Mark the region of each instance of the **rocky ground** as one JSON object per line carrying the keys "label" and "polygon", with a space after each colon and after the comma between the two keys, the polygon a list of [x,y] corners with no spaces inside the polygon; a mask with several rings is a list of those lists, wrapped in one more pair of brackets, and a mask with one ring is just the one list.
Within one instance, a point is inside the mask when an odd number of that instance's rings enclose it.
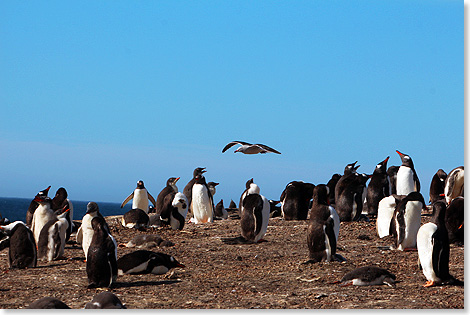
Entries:
{"label": "rocky ground", "polygon": [[[127,275],[118,277],[117,283],[110,291],[116,294],[128,308],[145,309],[173,309],[202,308],[223,309],[244,308],[278,308],[282,309],[311,308],[349,309],[362,308],[418,309],[423,308],[464,308],[464,287],[451,286],[424,288],[425,278],[417,265],[417,252],[404,252],[386,249],[391,243],[390,239],[379,239],[376,235],[375,222],[342,222],[337,251],[348,261],[311,264],[301,264],[307,260],[308,252],[306,242],[307,221],[285,221],[280,218],[271,218],[265,238],[268,242],[246,245],[225,245],[220,238],[239,236],[239,220],[216,221],[212,224],[196,225],[189,222],[182,231],[173,231],[167,228],[151,229],[144,231],[129,230],[121,226],[119,217],[107,217],[112,233],[119,243],[125,243],[138,234],[157,234],[175,244],[170,247],[156,247],[151,250],[169,253],[185,265],[186,269],[176,269],[165,275]],[[86,266],[82,249],[75,244],[68,244],[64,252],[68,259],[51,262],[39,262],[37,268],[22,270],[8,270],[8,248],[0,252],[0,307],[6,309],[24,308],[37,299],[47,296],[57,297],[72,308],[83,308],[101,289],[87,289]],[[359,287],[355,286],[342,287],[332,282],[340,280],[345,273],[357,267],[366,265],[375,265],[389,270],[397,276],[398,283],[395,288],[384,285]],[[464,281],[464,247],[452,246],[449,272],[457,278]],[[119,247],[118,258],[136,249]],[[423,216],[423,223],[428,221],[429,217]]]}

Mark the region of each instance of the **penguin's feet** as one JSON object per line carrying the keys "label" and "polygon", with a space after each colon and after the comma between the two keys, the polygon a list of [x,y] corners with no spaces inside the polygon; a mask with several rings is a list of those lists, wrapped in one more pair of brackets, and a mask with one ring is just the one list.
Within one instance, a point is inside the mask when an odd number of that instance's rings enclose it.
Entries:
{"label": "penguin's feet", "polygon": [[417,248],[404,248],[403,251],[417,251]]}
{"label": "penguin's feet", "polygon": [[264,239],[261,239],[257,241],[257,243],[268,242],[268,241]]}
{"label": "penguin's feet", "polygon": [[431,287],[436,285],[436,282],[432,281],[427,281],[425,285],[422,286],[425,287]]}
{"label": "penguin's feet", "polygon": [[344,287],[353,285],[353,281],[351,280],[351,281],[343,282],[339,285],[342,287]]}
{"label": "penguin's feet", "polygon": [[122,243],[120,243],[119,242],[118,247],[122,247],[120,248],[125,247],[126,247],[126,244]]}

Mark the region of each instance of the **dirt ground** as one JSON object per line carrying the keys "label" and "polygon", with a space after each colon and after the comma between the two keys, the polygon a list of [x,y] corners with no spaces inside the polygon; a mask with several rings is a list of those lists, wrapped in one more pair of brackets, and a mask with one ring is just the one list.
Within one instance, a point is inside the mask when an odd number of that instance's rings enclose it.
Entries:
{"label": "dirt ground", "polygon": [[[131,230],[120,226],[118,217],[107,217],[113,235],[119,243],[125,243],[138,234],[158,234],[164,239],[175,243],[170,247],[156,247],[151,250],[170,254],[185,265],[185,269],[175,269],[165,275],[129,275],[119,276],[116,284],[110,291],[117,295],[128,308],[143,309],[192,309],[197,308],[226,309],[273,308],[277,309],[318,308],[340,309],[373,308],[409,309],[430,308],[464,308],[464,287],[451,286],[424,288],[425,278],[417,265],[417,252],[403,252],[384,248],[392,244],[390,239],[379,239],[376,234],[375,222],[342,222],[338,244],[338,252],[348,261],[312,264],[304,264],[308,255],[306,240],[307,221],[285,221],[280,218],[271,218],[264,243],[243,245],[226,245],[220,238],[239,236],[240,220],[225,220],[203,225],[187,224],[182,231],[173,231],[167,228],[151,228],[144,231]],[[51,262],[38,262],[38,267],[24,270],[8,270],[8,248],[0,252],[0,307],[4,309],[24,308],[37,299],[47,296],[57,297],[72,308],[83,308],[101,289],[87,289],[86,265],[81,247],[69,243],[64,251],[68,259]],[[364,265],[375,265],[389,270],[396,275],[399,282],[395,288],[387,286],[342,287],[333,282],[341,279],[346,272]],[[451,246],[450,272],[457,278],[464,281],[464,247]],[[118,258],[136,249],[119,247]],[[428,221],[429,217],[423,216],[423,223]]]}

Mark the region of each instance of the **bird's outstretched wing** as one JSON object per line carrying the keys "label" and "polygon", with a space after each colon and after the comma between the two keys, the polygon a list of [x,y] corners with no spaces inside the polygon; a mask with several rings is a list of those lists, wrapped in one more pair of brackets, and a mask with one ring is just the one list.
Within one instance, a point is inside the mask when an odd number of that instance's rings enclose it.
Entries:
{"label": "bird's outstretched wing", "polygon": [[223,153],[229,149],[231,147],[237,144],[244,145],[251,145],[251,144],[246,142],[240,141],[232,141],[229,143],[223,148],[222,153]]}
{"label": "bird's outstretched wing", "polygon": [[280,154],[281,154],[280,152],[266,145],[262,144],[256,144],[256,146],[258,146],[269,152]]}
{"label": "bird's outstretched wing", "polygon": [[123,202],[121,205],[121,208],[123,208],[125,204],[131,200],[134,196],[134,192],[132,192]]}

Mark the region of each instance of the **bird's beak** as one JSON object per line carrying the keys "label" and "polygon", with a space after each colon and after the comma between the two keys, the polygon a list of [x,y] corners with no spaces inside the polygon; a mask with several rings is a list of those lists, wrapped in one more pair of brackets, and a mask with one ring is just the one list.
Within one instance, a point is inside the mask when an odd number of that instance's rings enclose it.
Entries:
{"label": "bird's beak", "polygon": [[395,151],[401,156],[405,155],[404,154],[397,150]]}

